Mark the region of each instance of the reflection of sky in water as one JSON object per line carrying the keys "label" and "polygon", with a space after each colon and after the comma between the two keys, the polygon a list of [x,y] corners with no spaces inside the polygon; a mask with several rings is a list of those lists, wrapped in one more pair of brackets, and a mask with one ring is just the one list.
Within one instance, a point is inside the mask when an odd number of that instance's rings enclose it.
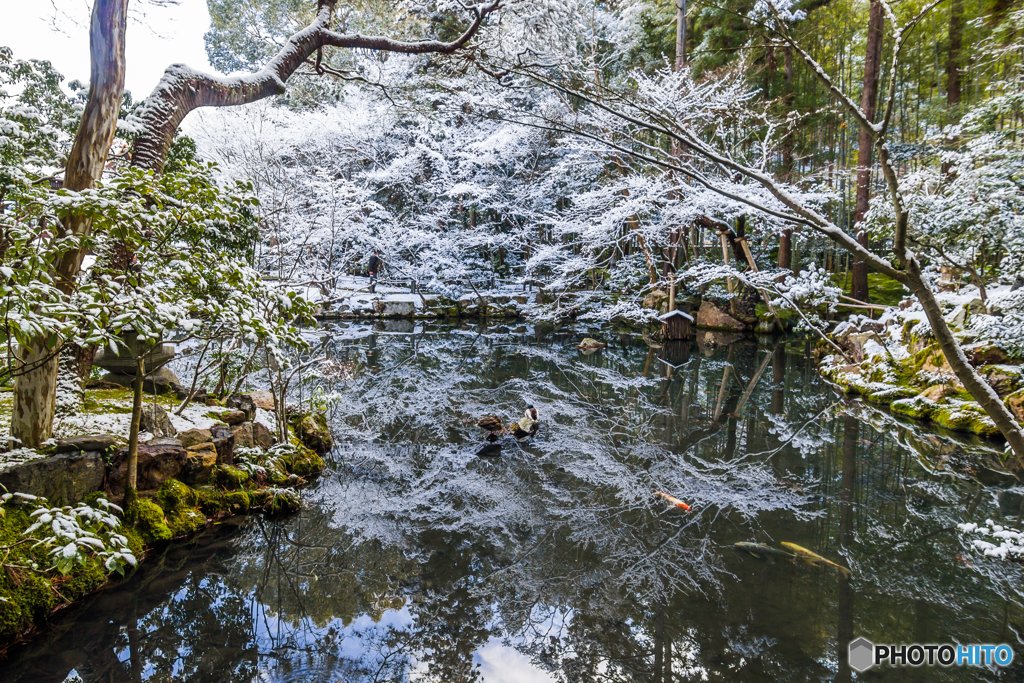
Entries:
{"label": "reflection of sky in water", "polygon": [[475,652],[473,656],[474,662],[479,664],[483,683],[540,683],[553,682],[557,680],[549,673],[535,666],[528,657],[510,646],[503,644],[501,639],[492,637],[486,644]]}

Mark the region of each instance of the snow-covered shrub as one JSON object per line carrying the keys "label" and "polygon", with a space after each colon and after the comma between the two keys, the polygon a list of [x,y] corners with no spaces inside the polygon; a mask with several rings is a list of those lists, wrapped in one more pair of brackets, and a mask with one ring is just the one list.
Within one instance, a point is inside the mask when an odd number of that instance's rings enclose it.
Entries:
{"label": "snow-covered shrub", "polygon": [[77,564],[84,564],[88,558],[95,557],[101,560],[108,571],[123,574],[125,566],[137,564],[137,560],[128,547],[126,537],[117,532],[120,522],[115,513],[121,513],[121,508],[103,498],[96,499],[97,508],[83,503],[76,506],[50,507],[46,499],[22,493],[4,493],[0,498],[0,515],[4,513],[3,505],[16,498],[21,502],[36,507],[29,515],[35,520],[23,533],[27,541],[34,542],[33,548],[41,545],[47,548],[54,562],[52,567],[30,567],[35,570],[44,571],[55,569],[66,576]]}

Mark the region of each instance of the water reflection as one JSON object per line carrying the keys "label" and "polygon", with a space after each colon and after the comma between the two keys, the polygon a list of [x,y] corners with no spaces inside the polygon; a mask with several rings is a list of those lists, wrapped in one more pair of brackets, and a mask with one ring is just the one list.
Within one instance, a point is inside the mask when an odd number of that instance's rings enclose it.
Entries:
{"label": "water reflection", "polygon": [[[764,348],[752,343],[651,348],[638,337],[618,335],[597,355],[574,350],[579,334],[427,327],[412,334],[355,327],[334,329],[325,342],[333,363],[346,366],[345,380],[310,382],[303,396],[335,397],[331,417],[341,442],[328,473],[307,492],[308,510],[281,522],[241,519],[239,528],[213,528],[192,544],[168,550],[122,587],[100,595],[57,619],[55,631],[0,664],[4,680],[377,681],[670,681],[855,680],[845,658],[847,641],[862,635],[877,642],[1012,642],[1023,627],[1019,572],[973,555],[951,529],[957,521],[1020,515],[1020,491],[982,487],[947,466],[968,452],[993,453],[985,444],[927,432],[837,395],[821,382],[802,342]],[[519,416],[527,403],[539,407],[542,431],[524,444],[503,442],[500,457],[478,457],[483,435],[474,425],[481,415]],[[796,542],[854,570],[850,580],[829,569],[758,559],[731,549],[736,541]],[[1019,666],[1010,672],[920,669],[920,680],[1015,679]],[[689,514],[653,496],[663,489],[694,507]],[[911,673],[881,671],[876,677],[904,680]]]}

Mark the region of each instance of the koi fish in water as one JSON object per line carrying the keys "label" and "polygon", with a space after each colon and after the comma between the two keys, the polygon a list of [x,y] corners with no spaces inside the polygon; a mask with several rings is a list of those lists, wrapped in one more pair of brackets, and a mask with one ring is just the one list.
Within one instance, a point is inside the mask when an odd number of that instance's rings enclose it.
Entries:
{"label": "koi fish in water", "polygon": [[809,564],[817,565],[824,564],[835,568],[848,579],[852,576],[852,572],[847,568],[830,561],[814,552],[793,543],[783,542],[780,544],[792,551],[801,559]]}
{"label": "koi fish in water", "polygon": [[794,559],[796,556],[790,553],[776,549],[761,543],[743,542],[733,544],[737,550],[744,551],[762,559],[770,556],[788,559]]}
{"label": "koi fish in water", "polygon": [[690,511],[691,507],[685,503],[674,497],[661,491],[657,491],[656,495],[660,496],[673,505],[677,506],[685,510]]}

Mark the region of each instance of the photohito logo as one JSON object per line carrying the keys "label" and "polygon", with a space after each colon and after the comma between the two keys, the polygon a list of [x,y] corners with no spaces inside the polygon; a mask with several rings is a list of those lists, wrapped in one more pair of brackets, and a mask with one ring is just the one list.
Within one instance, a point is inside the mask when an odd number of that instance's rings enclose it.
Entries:
{"label": "photohito logo", "polygon": [[968,645],[940,644],[876,645],[864,638],[858,638],[849,644],[849,663],[852,669],[860,673],[876,665],[888,663],[892,666],[955,666],[1008,666],[1013,660],[1015,652],[1007,645],[978,644]]}

